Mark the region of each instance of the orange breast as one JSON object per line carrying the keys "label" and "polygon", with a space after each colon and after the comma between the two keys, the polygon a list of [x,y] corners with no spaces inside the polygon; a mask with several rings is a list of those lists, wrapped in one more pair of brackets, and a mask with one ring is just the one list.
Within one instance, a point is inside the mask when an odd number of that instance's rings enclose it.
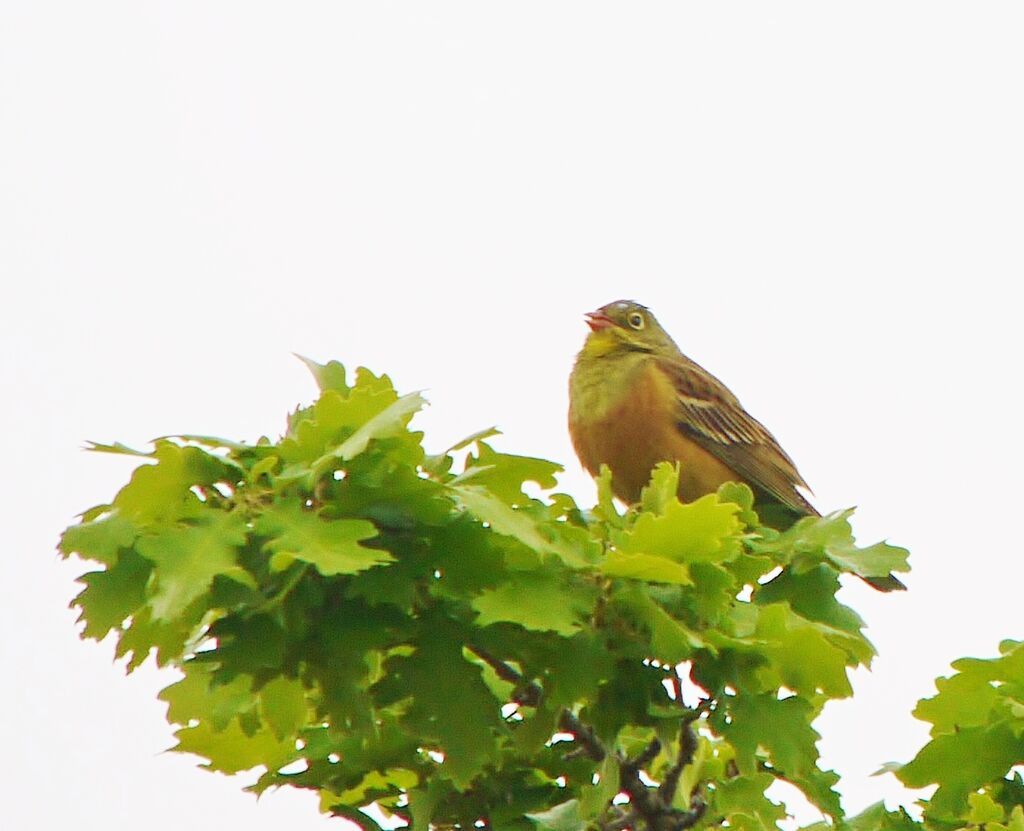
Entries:
{"label": "orange breast", "polygon": [[652,364],[638,372],[631,380],[626,394],[604,414],[596,419],[588,418],[588,413],[570,409],[570,433],[576,452],[585,468],[594,475],[598,474],[602,464],[608,464],[612,474],[614,494],[631,504],[639,499],[641,490],[649,481],[653,467],[660,461],[679,462],[681,467],[679,495],[682,500],[691,501],[715,490],[724,482],[738,479],[735,473],[713,455],[684,436],[677,427],[675,391],[667,377]]}

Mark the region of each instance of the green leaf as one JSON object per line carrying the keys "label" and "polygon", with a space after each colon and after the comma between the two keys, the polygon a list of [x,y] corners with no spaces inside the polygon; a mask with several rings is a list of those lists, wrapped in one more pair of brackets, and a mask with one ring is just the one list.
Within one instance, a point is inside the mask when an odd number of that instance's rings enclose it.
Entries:
{"label": "green leaf", "polygon": [[139,667],[154,649],[156,650],[156,664],[162,667],[181,659],[189,642],[197,630],[199,622],[188,617],[167,621],[153,620],[151,606],[146,605],[132,616],[129,626],[121,632],[115,651],[116,658],[127,658],[126,667],[128,673]]}
{"label": "green leaf", "polygon": [[683,585],[689,585],[693,583],[688,566],[668,558],[644,553],[632,554],[625,554],[618,551],[611,551],[600,567],[600,571],[610,577],[621,577],[644,581]]}
{"label": "green leaf", "polygon": [[124,551],[114,566],[104,571],[90,572],[77,579],[87,587],[71,603],[82,611],[78,620],[86,622],[81,637],[102,640],[111,628],[120,627],[122,622],[146,603],[146,587],[151,571],[151,564],[129,548]]}
{"label": "green leaf", "polygon": [[549,637],[544,639],[531,638],[525,643],[516,643],[528,677],[538,677],[544,690],[544,704],[554,708],[571,705],[575,702],[593,700],[602,684],[608,681],[616,671],[615,656],[609,651],[606,641],[591,629],[585,629],[569,639]]}
{"label": "green leaf", "polygon": [[705,648],[714,651],[698,634],[673,617],[645,592],[636,587],[630,587],[616,592],[613,597],[613,607],[622,612],[648,635],[651,653],[649,657],[657,658],[668,665],[674,665],[689,659],[697,649]]}
{"label": "green leaf", "polygon": [[787,601],[793,610],[805,618],[823,623],[853,634],[859,634],[865,624],[862,618],[850,608],[838,602],[835,597],[840,585],[837,572],[829,566],[821,565],[799,574],[785,569],[770,581],[758,587],[756,595],[757,602],[762,605]]}
{"label": "green leaf", "polygon": [[155,620],[169,620],[181,615],[188,605],[208,591],[215,575],[223,574],[236,579],[245,573],[238,567],[237,556],[238,548],[246,543],[247,535],[245,521],[240,515],[207,510],[196,524],[187,526],[179,525],[163,527],[159,532],[142,536],[137,543],[138,551],[154,564],[155,589],[150,599]]}
{"label": "green leaf", "polygon": [[278,675],[262,687],[259,692],[260,706],[263,717],[277,738],[283,740],[296,735],[300,727],[306,724],[309,711],[304,687],[299,681]]}
{"label": "green leaf", "polygon": [[543,831],[585,831],[587,823],[581,816],[579,801],[574,798],[554,806],[546,811],[526,814],[528,818],[536,824],[537,828]]}
{"label": "green leaf", "polygon": [[232,615],[217,620],[210,628],[210,635],[217,640],[218,646],[215,656],[219,666],[217,673],[218,680],[230,679],[241,673],[264,676],[267,670],[280,671],[284,662],[287,646],[287,636],[278,619],[274,615],[264,614]]}
{"label": "green leaf", "polygon": [[763,792],[775,781],[770,774],[762,773],[748,776],[736,777],[716,784],[715,793],[715,809],[728,820],[730,828],[744,829],[742,831],[776,831],[778,821],[787,816],[784,807],[768,799]]}
{"label": "green leaf", "polygon": [[257,520],[256,529],[262,535],[270,537],[266,547],[277,555],[284,554],[311,564],[323,575],[354,574],[369,568],[394,561],[394,557],[387,551],[364,547],[360,542],[376,537],[378,532],[372,523],[361,519],[324,520],[311,510],[306,510],[299,499],[288,499],[280,502],[265,511]]}
{"label": "green leaf", "polygon": [[678,463],[660,462],[654,468],[650,481],[642,490],[641,494],[640,507],[643,512],[658,515],[663,514],[669,506],[678,502],[677,496],[678,492],[680,467]]}
{"label": "green leaf", "polygon": [[331,516],[348,516],[369,519],[383,529],[412,529],[419,525],[440,526],[447,524],[452,514],[452,503],[446,496],[444,485],[421,476],[410,466],[395,466],[389,470],[376,472],[373,477],[356,475],[349,476],[336,490],[329,503],[328,508]]}
{"label": "green leaf", "polygon": [[503,621],[519,624],[528,629],[543,631],[549,630],[568,637],[579,629],[585,616],[592,612],[597,593],[596,586],[578,583],[569,587],[555,571],[513,572],[508,580],[495,589],[486,591],[470,604],[478,612],[477,625],[484,626]]}
{"label": "green leaf", "polygon": [[153,452],[140,451],[127,446],[119,442],[111,444],[107,444],[88,441],[86,444],[86,449],[92,452],[98,452],[122,455],[128,455],[147,458],[153,456]]}
{"label": "green leaf", "polygon": [[624,526],[624,518],[618,512],[614,503],[614,495],[612,489],[612,476],[610,468],[606,464],[602,464],[599,475],[595,480],[598,496],[598,503],[593,510],[595,518],[604,523],[610,528],[619,529]]}
{"label": "green leaf", "polygon": [[[380,713],[368,690],[383,674],[384,653],[392,644],[404,642],[414,622],[388,605],[370,606],[356,599],[343,599],[318,612],[310,621],[310,671],[321,693],[321,710],[326,711],[332,723],[346,726],[346,730],[369,730],[376,734],[380,732]],[[397,763],[397,758],[388,757],[382,760],[374,758],[373,762]],[[401,700],[405,696],[398,694],[395,701]],[[355,738],[358,746],[362,739]]]}
{"label": "green leaf", "polygon": [[740,772],[747,775],[758,771],[758,749],[762,748],[768,753],[773,767],[779,771],[779,775],[800,787],[813,802],[826,813],[834,817],[843,816],[839,798],[833,787],[839,779],[834,773],[822,771],[817,766],[818,754],[816,744],[821,738],[811,725],[817,710],[810,702],[795,695],[780,699],[774,692],[757,695],[740,695],[727,699],[730,721],[720,720],[719,728],[736,750]]}
{"label": "green leaf", "polygon": [[238,717],[252,712],[256,705],[256,697],[252,691],[252,678],[248,676],[239,676],[226,683],[215,683],[210,668],[193,662],[186,665],[186,677],[160,691],[158,698],[168,704],[167,720],[172,723],[183,725],[203,719],[207,720],[215,731],[224,730],[230,722]]}
{"label": "green leaf", "polygon": [[444,451],[445,454],[455,452],[465,448],[472,444],[482,442],[489,438],[501,435],[501,431],[495,427],[490,427],[476,432],[452,445]]}
{"label": "green leaf", "polygon": [[[924,831],[924,826],[912,819],[902,808],[895,812],[890,812],[886,810],[884,802],[878,802],[866,809],[858,815],[846,819],[839,827],[847,831]],[[800,831],[834,831],[836,824],[821,822],[805,827]]]}
{"label": "green leaf", "polygon": [[718,488],[717,495],[722,502],[729,502],[737,504],[740,508],[738,519],[746,526],[751,529],[757,528],[760,524],[759,518],[754,509],[754,493],[746,483],[726,482]]}
{"label": "green leaf", "polygon": [[390,768],[382,773],[376,770],[368,772],[357,785],[338,794],[327,800],[330,807],[334,807],[339,804],[357,807],[366,804],[373,799],[368,795],[376,793],[400,793],[405,790],[415,788],[419,781],[418,775],[413,771],[397,768]]}
{"label": "green leaf", "polygon": [[230,482],[236,475],[222,460],[196,447],[181,447],[169,441],[157,441],[153,455],[157,463],[142,465],[133,472],[129,483],[114,497],[114,505],[123,517],[139,525],[173,521],[198,515],[203,509],[202,502],[191,489],[196,486],[208,486],[218,482]]}
{"label": "green leaf", "polygon": [[805,517],[780,536],[774,547],[793,561],[798,572],[813,567],[824,559],[840,571],[852,573],[864,578],[888,576],[892,572],[908,572],[910,568],[907,562],[908,554],[906,549],[880,542],[862,549],[856,546],[849,519],[854,510],[849,509],[821,517]]}
{"label": "green leaf", "polygon": [[253,452],[259,450],[258,446],[236,441],[221,437],[198,434],[174,434],[160,437],[154,441],[167,441],[175,439],[186,442],[190,442],[217,449],[226,449],[237,452]]}
{"label": "green leaf", "polygon": [[694,583],[688,594],[688,603],[696,614],[710,625],[718,626],[725,614],[734,606],[739,587],[730,571],[719,565],[711,563],[694,563],[690,568]]}
{"label": "green leaf", "polygon": [[427,403],[419,393],[411,393],[398,399],[360,425],[354,433],[329,452],[318,458],[311,466],[313,477],[319,477],[338,463],[350,460],[366,450],[370,441],[392,437],[406,432],[408,423],[412,415],[420,410]]}
{"label": "green leaf", "polygon": [[475,486],[485,488],[500,499],[511,505],[523,504],[529,500],[522,488],[525,482],[534,482],[542,488],[549,489],[556,486],[555,474],[563,470],[562,466],[543,459],[502,453],[497,452],[483,441],[477,441],[478,451],[476,456],[471,455],[467,460],[467,469],[472,471],[471,475],[464,474],[456,479],[460,483],[470,482]]}
{"label": "green leaf", "polygon": [[249,471],[249,479],[252,483],[256,483],[262,475],[272,476],[279,465],[281,460],[277,455],[267,455],[254,464]]}
{"label": "green leaf", "polygon": [[[955,661],[952,666],[959,672],[951,678],[936,679],[937,695],[919,702],[914,712],[915,717],[933,723],[932,736],[955,731],[962,727],[983,725],[995,718],[1002,718],[1005,712],[1004,705],[1014,697],[1024,698],[1024,643],[1005,641],[999,646],[1003,656],[991,659],[966,658]],[[1024,714],[1017,714],[1017,720],[1024,725]]]}
{"label": "green leaf", "polygon": [[303,362],[310,371],[321,391],[333,391],[345,394],[350,389],[346,382],[346,371],[342,364],[333,360],[324,365],[296,353],[292,353]]}
{"label": "green leaf", "polygon": [[288,465],[286,478],[303,478],[309,475],[312,464],[319,460],[326,464],[341,444],[398,401],[398,396],[386,378],[377,379],[371,375],[366,378],[361,374],[356,386],[348,394],[327,389],[311,407],[296,413],[289,428],[289,433],[280,443],[278,451]]}
{"label": "green leaf", "polygon": [[869,664],[875,653],[873,645],[863,634],[864,621],[853,610],[837,601],[835,595],[840,586],[837,572],[829,565],[821,565],[799,574],[787,569],[766,584],[758,587],[754,599],[761,605],[785,602],[797,613],[808,620],[822,623],[853,636],[844,642],[854,653],[861,663]]}
{"label": "green leaf", "polygon": [[477,432],[453,444],[440,453],[428,455],[423,462],[423,468],[436,477],[440,477],[449,472],[453,461],[450,454],[457,452],[472,444],[502,434],[497,428],[492,427]]}
{"label": "green leaf", "polygon": [[599,817],[607,810],[620,788],[620,770],[619,759],[613,755],[608,755],[601,764],[598,773],[598,782],[583,790],[579,803],[579,813],[589,821]]}
{"label": "green leaf", "polygon": [[1004,723],[989,726],[967,727],[953,733],[940,735],[923,748],[912,761],[903,766],[896,775],[908,787],[921,788],[931,784],[939,785],[929,803],[929,813],[939,817],[952,818],[962,815],[967,807],[967,795],[989,782],[1003,778],[1012,766],[1024,762],[1024,744]]}
{"label": "green leaf", "polygon": [[907,560],[909,553],[907,549],[880,542],[866,547],[843,551],[829,551],[829,560],[835,565],[845,571],[864,577],[886,577],[893,571],[906,572],[910,570]]}
{"label": "green leaf", "polygon": [[816,744],[821,737],[810,725],[816,713],[809,701],[793,695],[780,700],[773,692],[755,695],[739,695],[726,698],[729,720],[721,723],[722,732],[737,751],[737,761],[741,772],[745,774],[756,772],[758,765],[756,756],[759,745],[767,750],[774,765],[786,772],[798,773],[816,764],[817,756]]}
{"label": "green leaf", "polygon": [[831,642],[839,633],[829,627],[805,619],[793,613],[787,603],[762,606],[756,623],[755,636],[764,643],[762,650],[769,663],[760,673],[766,685],[770,688],[783,685],[807,697],[820,691],[831,697],[840,698],[849,696],[852,692],[846,670],[847,653]]}
{"label": "green leaf", "polygon": [[416,739],[429,747],[434,742],[445,755],[445,760],[439,769],[440,774],[464,790],[493,758],[496,732],[502,727],[498,703],[482,680],[479,668],[464,658],[462,648],[465,638],[453,622],[435,615],[422,618],[422,629],[413,654],[392,656],[386,664],[386,676],[375,686],[375,695],[382,707],[412,696],[402,722]]}
{"label": "green leaf", "polygon": [[138,534],[138,530],[134,523],[116,510],[112,510],[91,521],[84,521],[65,530],[59,544],[59,549],[65,557],[75,554],[82,558],[96,561],[112,567],[117,561],[120,549],[130,548]]}
{"label": "green leaf", "polygon": [[968,819],[972,824],[981,825],[994,822],[1001,822],[1005,816],[1004,809],[987,794],[983,793],[969,793],[967,797],[970,808]]}
{"label": "green leaf", "polygon": [[935,683],[939,691],[938,695],[920,701],[914,711],[915,717],[933,723],[932,736],[953,732],[963,727],[975,727],[987,724],[992,716],[992,712],[1001,698],[999,691],[985,675],[968,672],[948,678],[938,678]]}
{"label": "green leaf", "polygon": [[938,695],[919,702],[914,715],[932,723],[932,740],[906,765],[889,767],[903,782],[913,787],[935,784],[939,786],[926,807],[927,817],[945,820],[963,816],[970,801],[972,815],[993,814],[990,820],[972,820],[996,826],[1012,803],[1005,803],[999,818],[975,792],[985,786],[997,786],[993,793],[1001,799],[1014,782],[1006,777],[1012,766],[1024,763],[1024,705],[1024,644],[1006,640],[1000,646],[1001,656],[993,659],[964,658],[953,663],[957,675],[936,680]]}
{"label": "green leaf", "polygon": [[668,503],[660,516],[645,512],[639,516],[631,532],[624,533],[619,546],[624,553],[642,553],[663,557],[680,563],[721,562],[735,558],[739,553],[741,525],[737,517],[738,505],[720,502],[716,494],[709,494],[692,503],[683,504],[675,500]]}
{"label": "green leaf", "polygon": [[1009,824],[1005,825],[998,823],[992,823],[987,826],[986,831],[1024,831],[1024,806],[1018,805],[1013,808]]}
{"label": "green leaf", "polygon": [[217,731],[205,721],[193,726],[183,728],[174,733],[179,743],[171,749],[177,752],[194,754],[209,760],[202,766],[211,770],[232,774],[258,767],[275,770],[289,763],[296,755],[294,740],[278,740],[269,729],[260,729],[248,734],[244,731],[237,720],[233,720],[221,731]]}
{"label": "green leaf", "polygon": [[450,787],[447,783],[437,779],[429,779],[424,786],[409,791],[409,804],[412,820],[412,828],[429,828],[437,804],[443,797],[443,791]]}
{"label": "green leaf", "polygon": [[583,569],[593,560],[588,549],[579,549],[560,538],[552,539],[542,531],[542,524],[522,510],[515,509],[483,488],[470,485],[456,485],[450,487],[450,492],[466,509],[480,520],[486,523],[497,533],[513,537],[539,554],[552,553],[570,567]]}

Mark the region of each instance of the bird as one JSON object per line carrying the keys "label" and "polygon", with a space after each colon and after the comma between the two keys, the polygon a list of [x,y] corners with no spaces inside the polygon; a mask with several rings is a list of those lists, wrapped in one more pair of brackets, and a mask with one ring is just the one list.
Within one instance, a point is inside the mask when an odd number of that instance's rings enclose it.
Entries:
{"label": "bird", "polygon": [[[603,464],[610,468],[612,492],[625,503],[636,503],[659,461],[680,463],[678,495],[682,501],[692,501],[731,481],[746,483],[753,491],[757,507],[764,523],[784,529],[803,516],[821,516],[799,489],[810,490],[795,465],[770,431],[743,407],[738,399],[721,381],[683,353],[647,307],[634,301],[618,300],[585,315],[590,331],[576,359],[569,380],[569,431],[573,447],[585,470],[597,477]],[[896,577],[867,578],[867,582],[883,592],[905,587]]]}

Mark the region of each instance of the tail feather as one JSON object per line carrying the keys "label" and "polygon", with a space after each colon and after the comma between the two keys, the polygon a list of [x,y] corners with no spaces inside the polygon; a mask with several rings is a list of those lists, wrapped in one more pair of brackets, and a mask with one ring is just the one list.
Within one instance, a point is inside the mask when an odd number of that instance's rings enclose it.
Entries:
{"label": "tail feather", "polygon": [[895,575],[890,574],[883,577],[868,577],[862,578],[868,585],[877,590],[883,592],[902,591],[907,589],[906,585],[899,580]]}

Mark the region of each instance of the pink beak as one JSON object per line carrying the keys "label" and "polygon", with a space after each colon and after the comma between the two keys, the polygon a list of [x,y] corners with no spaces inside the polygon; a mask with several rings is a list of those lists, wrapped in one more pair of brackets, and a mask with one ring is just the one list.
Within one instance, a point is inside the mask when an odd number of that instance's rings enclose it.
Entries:
{"label": "pink beak", "polygon": [[587,324],[592,331],[596,332],[610,327],[616,325],[614,321],[606,314],[600,310],[585,314],[585,318]]}

